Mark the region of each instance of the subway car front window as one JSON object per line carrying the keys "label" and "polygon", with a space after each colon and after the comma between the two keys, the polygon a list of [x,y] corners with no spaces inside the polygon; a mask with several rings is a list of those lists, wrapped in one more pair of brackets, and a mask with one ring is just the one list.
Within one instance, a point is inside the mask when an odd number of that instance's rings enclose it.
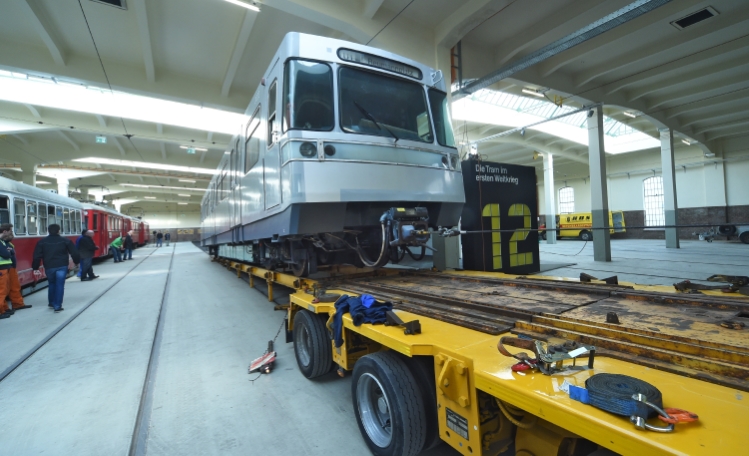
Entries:
{"label": "subway car front window", "polygon": [[430,89],[428,92],[432,115],[434,121],[437,140],[440,145],[450,147],[455,147],[455,142],[452,128],[452,124],[450,116],[446,93],[435,89]]}
{"label": "subway car front window", "polygon": [[342,67],[339,72],[339,80],[341,127],[344,131],[350,133],[383,136],[399,140],[408,140],[432,143],[433,137],[424,90],[420,84],[402,79],[355,68]]}
{"label": "subway car front window", "polygon": [[292,129],[323,131],[331,131],[334,127],[333,74],[329,65],[320,63],[301,60],[291,60],[286,63],[285,71],[283,99],[284,103],[284,120],[283,125],[284,131]]}

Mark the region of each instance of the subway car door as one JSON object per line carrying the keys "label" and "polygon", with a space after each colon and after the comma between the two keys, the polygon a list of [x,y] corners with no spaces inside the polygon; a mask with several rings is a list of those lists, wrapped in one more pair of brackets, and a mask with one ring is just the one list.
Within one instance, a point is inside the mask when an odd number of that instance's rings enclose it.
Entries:
{"label": "subway car door", "polygon": [[266,211],[275,207],[281,204],[280,173],[280,149],[278,144],[278,140],[281,134],[281,119],[283,114],[282,109],[279,109],[279,103],[281,88],[281,66],[276,65],[270,74],[267,80],[271,81],[268,91],[267,110],[267,146],[263,163],[263,169],[265,204]]}

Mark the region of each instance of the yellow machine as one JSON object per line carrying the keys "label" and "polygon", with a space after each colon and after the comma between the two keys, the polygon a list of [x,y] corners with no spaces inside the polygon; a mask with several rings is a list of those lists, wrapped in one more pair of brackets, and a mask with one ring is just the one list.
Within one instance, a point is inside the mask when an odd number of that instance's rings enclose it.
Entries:
{"label": "yellow machine", "polygon": [[[560,214],[559,218],[558,229],[558,237],[575,237],[587,241],[592,240],[593,233],[592,229],[592,217],[590,212],[582,212],[576,213]],[[609,211],[609,219],[608,223],[611,228],[610,234],[627,232],[624,219],[624,215],[622,211]]]}
{"label": "yellow machine", "polygon": [[[274,284],[294,289],[287,307],[287,342],[293,340],[299,370],[310,380],[337,369],[340,376],[351,375],[354,413],[366,444],[378,455],[413,456],[444,440],[462,455],[495,456],[499,454],[573,456],[688,454],[693,455],[724,455],[747,454],[746,418],[749,412],[749,330],[745,326],[749,299],[716,291],[677,293],[673,288],[555,278],[531,278],[498,273],[331,269],[325,276],[313,281],[240,263],[219,260],[253,286],[256,279],[266,281],[271,302]],[[667,425],[655,417],[648,419],[617,415],[571,398],[574,388],[593,388],[588,380],[599,374],[625,375],[655,386],[662,394],[662,406],[686,410],[699,417],[697,421]],[[387,324],[356,324],[349,313],[339,316],[342,344],[337,348],[331,334],[335,321],[335,301],[342,295],[357,296],[365,293],[395,305]]]}

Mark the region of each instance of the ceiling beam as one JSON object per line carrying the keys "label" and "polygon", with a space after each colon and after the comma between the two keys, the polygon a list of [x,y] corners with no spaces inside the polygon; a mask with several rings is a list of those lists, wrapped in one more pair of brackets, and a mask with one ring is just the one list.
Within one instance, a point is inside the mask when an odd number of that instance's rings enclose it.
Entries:
{"label": "ceiling beam", "polygon": [[729,121],[736,117],[738,117],[745,114],[746,108],[743,103],[735,105],[735,109],[729,109],[724,107],[720,107],[709,112],[700,114],[701,115],[688,116],[678,119],[683,127],[690,127],[694,125],[710,122],[711,123]]}
{"label": "ceiling beam", "polygon": [[372,19],[379,10],[384,2],[384,0],[364,0],[363,11],[363,16],[368,19]]}
{"label": "ceiling beam", "polygon": [[41,116],[37,108],[32,105],[28,104],[24,104],[24,105],[31,113],[36,119],[41,119]]}
{"label": "ceiling beam", "polygon": [[203,164],[206,154],[206,152],[204,151],[202,152],[201,153],[200,159],[199,163]]}
{"label": "ceiling beam", "polygon": [[224,80],[222,85],[221,94],[224,97],[228,97],[233,82],[246,47],[257,16],[258,12],[246,10],[243,22],[237,36],[231,56],[225,72]]}
{"label": "ceiling beam", "polygon": [[[618,41],[625,39],[633,35],[641,33],[643,29],[654,24],[660,23],[683,10],[704,0],[679,0],[656,6],[654,10],[628,21],[620,26],[616,26],[605,33],[597,35],[594,39],[589,39],[579,44],[572,49],[550,58],[540,65],[538,71],[543,77],[547,77],[568,64],[585,59],[588,55],[607,46],[618,47]],[[679,38],[684,39],[680,34]]]}
{"label": "ceiling beam", "polygon": [[107,127],[107,123],[105,118],[101,115],[97,114],[95,116],[97,119],[99,123],[99,124],[102,128],[106,128]]}
{"label": "ceiling beam", "polygon": [[167,155],[165,143],[161,142],[160,144],[160,148],[162,157],[162,160],[165,161],[167,160]]}
{"label": "ceiling beam", "polygon": [[545,43],[553,41],[556,37],[563,36],[570,28],[568,23],[576,19],[583,20],[586,16],[593,20],[604,13],[598,11],[609,7],[599,0],[579,0],[571,7],[559,2],[557,11],[552,12],[553,24],[545,17],[533,24],[523,28],[521,32],[515,34],[502,42],[495,53],[497,64],[504,64],[519,53],[537,43]]}
{"label": "ceiling beam", "polygon": [[439,46],[449,49],[453,48],[463,37],[474,28],[490,17],[497,13],[513,2],[512,0],[470,0],[464,4],[441,22],[434,30],[435,39],[435,43]]}
{"label": "ceiling beam", "polygon": [[24,11],[31,23],[32,28],[37,32],[48,49],[55,63],[60,66],[65,66],[65,61],[63,48],[61,42],[56,33],[50,21],[48,20],[46,12],[38,3],[30,0],[23,0],[17,3]]}
{"label": "ceiling beam", "polygon": [[136,17],[141,45],[146,75],[146,79],[151,83],[155,82],[155,69],[152,46],[148,22],[148,17],[145,0],[130,0],[134,10]]}
{"label": "ceiling beam", "polygon": [[721,15],[711,19],[710,32],[701,35],[693,34],[689,40],[686,34],[674,34],[668,38],[649,43],[643,47],[633,49],[627,53],[619,56],[613,60],[607,60],[582,73],[575,78],[575,85],[579,88],[609,73],[625,70],[644,60],[658,58],[658,54],[664,54],[664,59],[677,48],[693,50],[692,52],[703,49],[710,40],[717,39],[725,41],[727,36],[744,34],[745,19],[749,13],[749,6],[738,10],[735,14]]}
{"label": "ceiling beam", "polygon": [[126,151],[120,142],[118,137],[114,137],[113,140],[114,143],[117,148],[120,152],[122,157],[126,157],[125,156],[127,152]]}
{"label": "ceiling beam", "polygon": [[208,132],[207,135],[207,140],[208,142],[212,142],[213,138],[213,132]]}
{"label": "ceiling beam", "polygon": [[567,55],[569,49],[579,46],[600,35],[625,24],[666,4],[673,0],[637,0],[600,19],[522,57],[502,66],[498,69],[468,84],[460,90],[452,93],[453,101],[490,86],[517,73],[534,66],[559,54]]}
{"label": "ceiling beam", "polygon": [[749,52],[749,35],[725,42],[692,54],[669,61],[664,62],[643,72],[608,83],[605,87],[606,94],[609,95],[628,87],[642,83],[652,79],[662,79],[669,74],[673,74],[680,75],[686,69],[692,66],[699,65],[703,65],[715,60],[731,59]]}
{"label": "ceiling beam", "polygon": [[[706,97],[717,96],[735,91],[749,88],[749,72],[742,72],[720,80],[714,81],[710,85],[702,84],[697,88],[693,88],[687,87],[675,93],[666,93],[654,99],[645,98],[649,110],[655,110],[660,107],[675,102],[686,101],[697,98],[701,99]],[[702,87],[708,87],[708,90],[701,90]]]}
{"label": "ceiling beam", "polygon": [[11,136],[15,138],[25,145],[29,145],[29,141],[24,138],[19,134],[12,134]]}
{"label": "ceiling beam", "polygon": [[81,150],[80,145],[77,144],[69,134],[64,131],[60,130],[57,130],[57,133],[66,141],[77,151],[80,152]]}

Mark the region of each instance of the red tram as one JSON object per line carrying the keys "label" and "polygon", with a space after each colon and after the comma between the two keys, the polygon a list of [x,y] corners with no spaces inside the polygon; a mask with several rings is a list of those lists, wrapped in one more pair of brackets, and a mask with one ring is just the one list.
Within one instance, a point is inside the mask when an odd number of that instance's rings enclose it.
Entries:
{"label": "red tram", "polygon": [[[17,261],[17,271],[22,287],[33,283],[32,262],[34,249],[39,239],[48,235],[47,227],[54,223],[61,225],[60,235],[75,241],[82,231],[82,220],[83,205],[75,200],[9,179],[0,177],[0,223],[13,223],[15,238],[12,242],[15,246]],[[44,267],[40,268],[44,275]],[[70,263],[72,269],[72,259]]]}

